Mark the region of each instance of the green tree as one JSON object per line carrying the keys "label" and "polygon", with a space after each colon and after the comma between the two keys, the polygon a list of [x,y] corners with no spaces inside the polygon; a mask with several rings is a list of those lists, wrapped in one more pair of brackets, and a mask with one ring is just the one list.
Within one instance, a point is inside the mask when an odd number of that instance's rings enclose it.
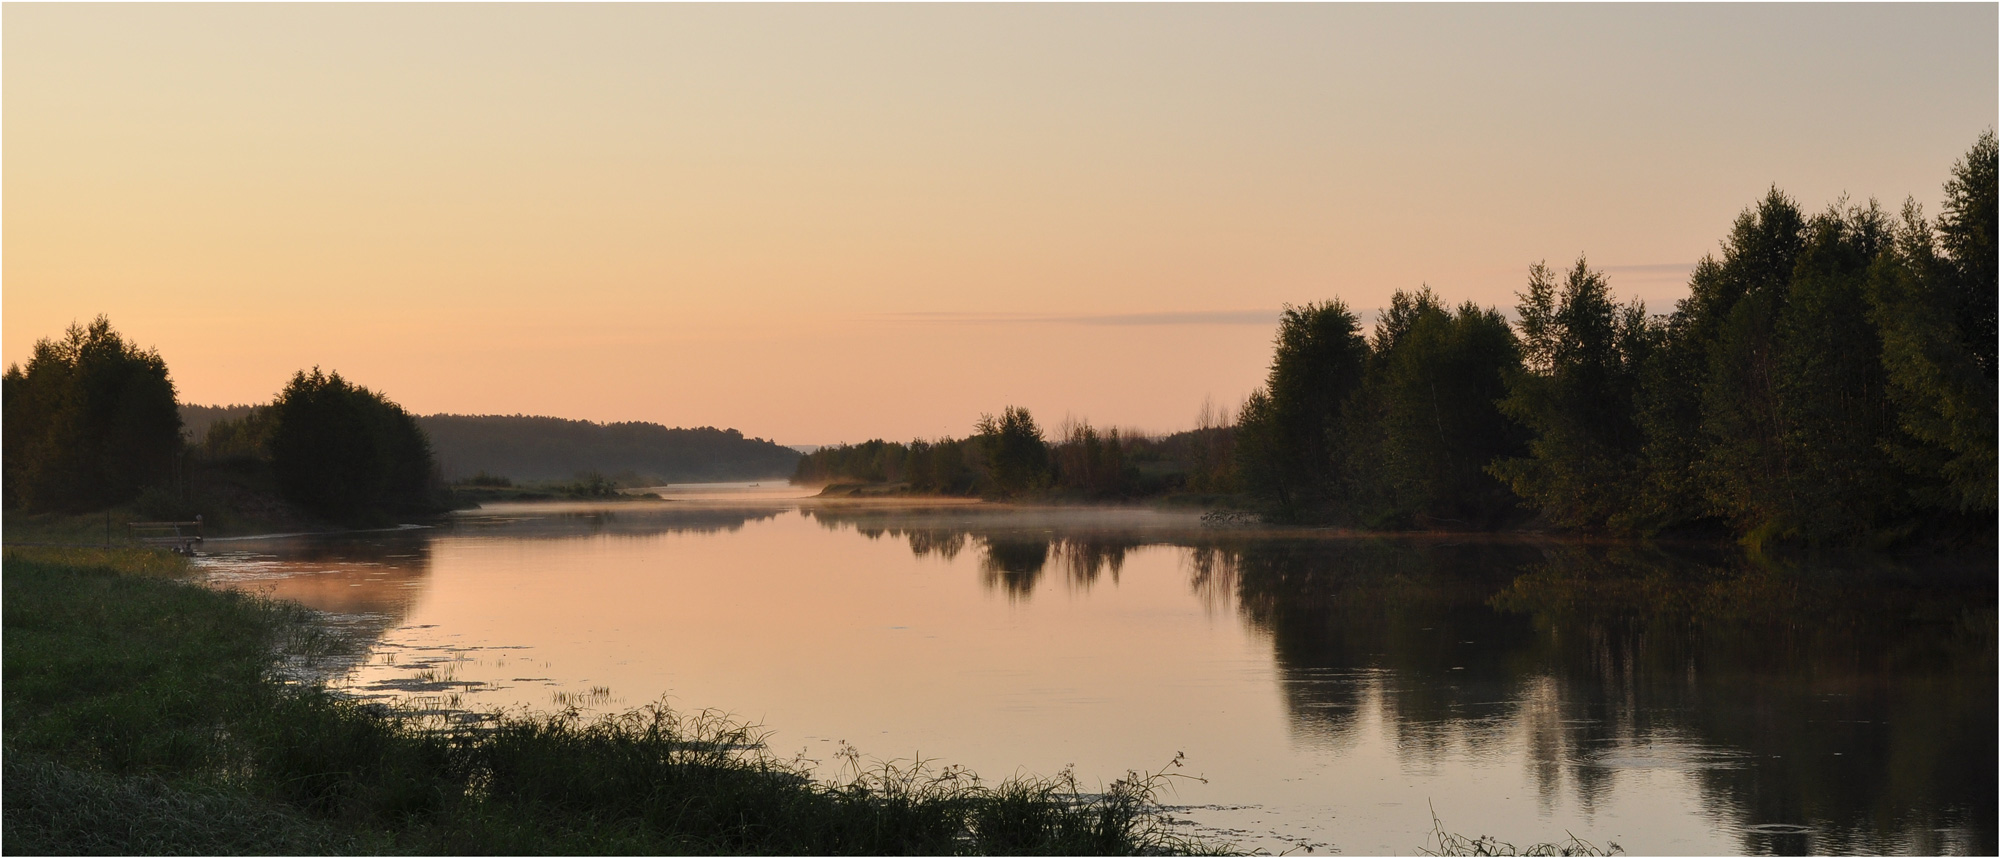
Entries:
{"label": "green tree", "polygon": [[1359,475],[1356,495],[1378,499],[1373,524],[1481,526],[1491,524],[1514,507],[1513,494],[1485,469],[1491,462],[1523,453],[1524,433],[1498,409],[1507,392],[1506,381],[1521,365],[1515,336],[1499,312],[1468,303],[1451,312],[1426,288],[1413,295],[1398,290],[1377,329],[1365,410],[1374,425],[1355,428],[1350,435],[1359,445],[1349,457]]}
{"label": "green tree", "polygon": [[1629,509],[1617,517],[1617,524],[1648,532],[1711,517],[1741,522],[1727,498],[1741,493],[1729,485],[1756,478],[1727,472],[1732,467],[1766,468],[1777,431],[1774,330],[1804,243],[1805,218],[1791,199],[1773,187],[1757,205],[1739,214],[1722,246],[1722,259],[1703,258],[1690,279],[1690,295],[1678,303],[1642,371],[1643,387],[1634,408],[1644,439],[1638,465],[1643,474]]}
{"label": "green tree", "polygon": [[1641,388],[1635,403],[1635,418],[1644,436],[1639,460],[1641,485],[1630,509],[1616,519],[1626,529],[1648,533],[1701,520],[1709,514],[1701,467],[1708,443],[1701,430],[1701,390],[1707,381],[1708,349],[1713,337],[1711,301],[1723,288],[1722,265],[1707,256],[1696,265],[1690,280],[1690,298],[1682,299],[1660,330],[1659,342],[1641,371]]}
{"label": "green tree", "polygon": [[997,419],[992,414],[982,415],[977,424],[977,442],[982,454],[992,491],[999,496],[1013,496],[1045,487],[1050,483],[1050,451],[1042,433],[1027,409],[1008,405]]}
{"label": "green tree", "polygon": [[1702,469],[1710,509],[1744,533],[1766,526],[1783,529],[1777,513],[1785,501],[1768,496],[1793,483],[1792,465],[1782,441],[1789,427],[1780,400],[1783,349],[1779,321],[1789,303],[1795,269],[1805,248],[1806,224],[1787,198],[1782,208],[1768,202],[1766,208],[1782,213],[1763,220],[1776,222],[1783,231],[1753,256],[1734,256],[1724,261],[1725,273],[1740,265],[1749,275],[1741,278],[1742,294],[1722,317],[1708,350],[1709,368],[1701,399],[1702,428],[1706,439]]}
{"label": "green tree", "polygon": [[354,523],[379,521],[390,515],[424,512],[435,508],[436,471],[428,440],[409,413],[376,392],[348,383],[338,373],[326,374],[317,369],[296,374],[274,402],[275,421],[269,441],[272,470],[283,495],[315,513]]}
{"label": "green tree", "polygon": [[1359,322],[1343,302],[1337,300],[1284,309],[1279,326],[1271,369],[1264,389],[1247,402],[1240,416],[1237,456],[1239,474],[1247,490],[1274,504],[1279,515],[1295,519],[1351,515],[1351,510],[1333,508],[1345,497],[1345,462],[1340,459],[1346,435],[1345,411],[1363,386],[1369,347],[1359,332]]}
{"label": "green tree", "polygon": [[1849,541],[1895,520],[1907,506],[1902,475],[1885,450],[1897,435],[1877,333],[1869,317],[1866,295],[1870,268],[1891,242],[1889,219],[1872,203],[1865,207],[1831,209],[1809,221],[1787,299],[1776,321],[1777,363],[1775,373],[1776,446],[1760,455],[1775,466],[1770,471],[1779,481],[1763,485],[1726,479],[1717,481],[1740,492],[1729,508],[1753,515],[1738,526],[1820,543]]}
{"label": "green tree", "polygon": [[1062,489],[1095,497],[1109,497],[1121,495],[1128,489],[1124,444],[1117,429],[1101,434],[1086,421],[1070,423],[1061,431],[1061,440],[1051,451],[1056,483]]}
{"label": "green tree", "polygon": [[1869,297],[1900,426],[1911,437],[1893,448],[1900,463],[1916,480],[1913,495],[1928,507],[1972,513],[1991,513],[1996,507],[1995,321],[1996,265],[1996,142],[1990,129],[1954,167],[1946,189],[1945,213],[1934,228],[1913,203],[1907,204],[1892,246],[1871,274]]}
{"label": "green tree", "polygon": [[270,436],[275,422],[275,414],[271,406],[256,406],[247,414],[235,420],[221,420],[211,425],[200,445],[201,453],[210,461],[241,460],[268,461]]}
{"label": "green tree", "polygon": [[38,340],[27,367],[10,366],[4,377],[5,445],[5,502],[10,506],[35,510],[83,511],[130,500],[144,488],[170,480],[183,443],[175,387],[158,352],[125,342],[102,315],[86,327],[72,325],[61,338]]}
{"label": "green tree", "polygon": [[2000,215],[1996,215],[1996,179],[2000,179],[2000,147],[1991,128],[1980,137],[1965,157],[1955,164],[1945,188],[1944,213],[1938,224],[1938,238],[1950,280],[1948,301],[1956,332],[1972,359],[1990,381],[1996,374],[1996,333],[1997,269],[1995,235]]}
{"label": "green tree", "polygon": [[1526,456],[1498,459],[1489,471],[1553,522],[1566,527],[1602,528],[1627,507],[1636,487],[1633,476],[1642,438],[1632,415],[1641,369],[1657,337],[1638,301],[1621,307],[1613,302],[1606,279],[1580,259],[1558,287],[1557,275],[1543,263],[1530,267],[1529,291],[1520,294],[1520,344],[1524,367],[1510,377],[1501,410],[1531,433]]}
{"label": "green tree", "polygon": [[1268,391],[1260,387],[1246,398],[1238,413],[1233,445],[1234,469],[1238,483],[1245,491],[1271,502],[1281,511],[1294,509],[1293,489],[1296,477],[1287,470],[1289,454],[1281,440],[1274,406]]}
{"label": "green tree", "polygon": [[932,442],[917,440],[912,442],[909,449],[909,474],[912,487],[919,490],[952,495],[972,495],[978,492],[978,469],[975,465],[975,443],[946,437]]}

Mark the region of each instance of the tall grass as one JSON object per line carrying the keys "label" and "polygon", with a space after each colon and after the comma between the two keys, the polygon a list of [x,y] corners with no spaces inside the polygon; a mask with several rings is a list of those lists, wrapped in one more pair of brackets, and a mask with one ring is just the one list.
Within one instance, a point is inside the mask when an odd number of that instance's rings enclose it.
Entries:
{"label": "tall grass", "polygon": [[660,704],[592,718],[573,708],[551,714],[512,713],[474,720],[386,709],[279,682],[274,668],[284,650],[317,645],[303,608],[177,581],[185,561],[153,552],[8,549],[5,559],[5,850],[46,852],[235,852],[975,854],[1127,854],[1203,850],[1168,830],[1155,797],[1169,774],[1130,774],[1099,793],[1085,792],[1070,773],[987,785],[964,769],[916,763],[866,763],[850,751],[844,776],[832,783],[813,779],[809,761],[772,756],[757,730],[711,712],[681,712]]}
{"label": "tall grass", "polygon": [[1446,831],[1442,823],[1433,810],[1433,830],[1425,847],[1419,850],[1421,854],[1432,856],[1503,856],[1507,858],[1550,858],[1576,856],[1611,856],[1623,854],[1623,848],[1614,841],[1608,841],[1603,848],[1567,833],[1567,839],[1559,842],[1541,842],[1522,847],[1485,835],[1471,837]]}

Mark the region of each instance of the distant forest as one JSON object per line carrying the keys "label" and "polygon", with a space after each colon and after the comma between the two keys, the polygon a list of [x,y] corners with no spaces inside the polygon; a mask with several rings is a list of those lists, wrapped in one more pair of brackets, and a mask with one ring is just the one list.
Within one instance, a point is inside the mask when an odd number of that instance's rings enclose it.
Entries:
{"label": "distant forest", "polygon": [[457,481],[482,473],[524,481],[568,479],[587,472],[597,472],[625,484],[653,484],[781,478],[794,470],[801,454],[767,439],[745,437],[737,429],[671,428],[648,422],[598,423],[549,417],[434,415],[417,418],[429,436],[445,479]]}
{"label": "distant forest", "polygon": [[[761,438],[745,438],[738,430],[707,427],[683,429],[645,422],[595,423],[590,421],[534,416],[478,416],[439,414],[414,418],[428,437],[442,478],[449,482],[461,482],[482,476],[524,482],[568,480],[586,474],[597,474],[628,486],[781,478],[795,471],[800,455],[797,451]],[[256,405],[212,406],[181,405],[184,432],[194,440],[205,439],[214,424],[246,418]]]}
{"label": "distant forest", "polygon": [[1606,277],[1580,257],[1569,269],[1532,265],[1512,323],[1495,308],[1450,304],[1427,288],[1397,293],[1371,332],[1340,299],[1285,308],[1266,384],[1247,399],[1233,421],[1205,407],[1196,430],[1157,440],[1075,424],[1047,437],[1024,408],[982,417],[972,437],[823,447],[802,459],[797,482],[888,481],[921,491],[1006,497],[1129,497],[1161,493],[1232,494],[1273,520],[1382,529],[1473,529],[1527,525],[1625,534],[1726,533],[1753,545],[1775,542],[1883,545],[1967,535],[1990,541],[1996,506],[1996,141],[1989,130],[1950,171],[1941,216],[1931,220],[1911,201],[1898,213],[1842,201],[1812,214],[1775,188],[1739,215],[1714,254],[1694,267],[1689,295],[1664,315],[1615,298]]}

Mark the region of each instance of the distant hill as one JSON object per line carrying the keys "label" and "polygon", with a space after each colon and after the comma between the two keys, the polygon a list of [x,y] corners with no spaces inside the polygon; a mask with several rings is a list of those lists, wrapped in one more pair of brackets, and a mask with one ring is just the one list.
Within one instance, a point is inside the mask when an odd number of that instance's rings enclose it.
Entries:
{"label": "distant hill", "polygon": [[[646,422],[597,423],[581,420],[528,416],[478,416],[442,414],[416,417],[429,437],[445,480],[460,480],[482,472],[520,482],[570,479],[588,470],[629,483],[710,482],[789,477],[797,467],[800,452],[762,438],[745,438],[737,429],[673,428]],[[248,416],[254,405],[218,406],[181,405],[184,434],[198,444],[214,423]]]}
{"label": "distant hill", "polygon": [[647,483],[702,482],[789,477],[801,456],[797,451],[761,438],[745,438],[738,430],[707,427],[683,429],[642,422],[598,423],[549,417],[433,415],[416,418],[429,437],[446,480],[462,479],[483,472],[520,481],[568,479],[589,470],[617,479]]}

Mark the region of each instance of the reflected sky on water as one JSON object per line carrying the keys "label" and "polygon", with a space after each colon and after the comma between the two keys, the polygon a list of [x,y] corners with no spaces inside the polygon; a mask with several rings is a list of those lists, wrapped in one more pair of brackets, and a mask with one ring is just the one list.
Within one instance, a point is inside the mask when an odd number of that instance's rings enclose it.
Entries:
{"label": "reflected sky on water", "polygon": [[745,501],[714,490],[661,503],[494,505],[433,529],[211,543],[214,581],[289,598],[330,613],[370,643],[334,684],[363,697],[474,709],[498,707],[620,709],[664,698],[682,708],[718,707],[770,728],[772,750],[829,762],[842,740],[873,756],[964,764],[990,778],[1074,768],[1089,785],[1186,754],[1188,779],[1165,799],[1199,830],[1246,847],[1409,855],[1426,845],[1434,811],[1448,830],[1526,844],[1575,836],[1635,853],[1994,853],[1995,849],[1995,592],[1992,570],[1854,559],[1754,564],[1721,550],[1675,552],[1515,538],[1348,538],[1323,532],[1204,528],[1194,513],[811,501],[765,492]]}

